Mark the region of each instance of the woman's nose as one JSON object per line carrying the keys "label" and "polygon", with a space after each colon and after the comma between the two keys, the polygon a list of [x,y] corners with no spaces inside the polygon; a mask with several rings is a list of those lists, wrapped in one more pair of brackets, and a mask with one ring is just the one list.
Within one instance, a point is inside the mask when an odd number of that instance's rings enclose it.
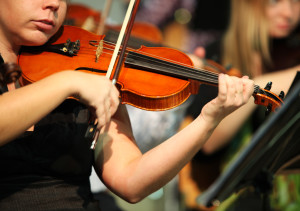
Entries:
{"label": "woman's nose", "polygon": [[285,1],[283,1],[281,7],[281,12],[284,16],[288,18],[292,17],[293,13],[293,5],[291,1],[289,0]]}
{"label": "woman's nose", "polygon": [[58,10],[60,4],[60,0],[45,0],[43,5],[43,9],[50,9],[54,11]]}

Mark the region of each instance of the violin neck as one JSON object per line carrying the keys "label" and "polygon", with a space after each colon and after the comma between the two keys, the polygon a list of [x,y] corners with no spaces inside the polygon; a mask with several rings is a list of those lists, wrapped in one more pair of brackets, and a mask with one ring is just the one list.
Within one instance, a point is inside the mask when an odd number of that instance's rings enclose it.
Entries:
{"label": "violin neck", "polygon": [[[127,56],[124,63],[128,67],[130,67],[155,73],[169,76],[174,77],[185,80],[189,80],[189,79],[197,81],[210,85],[214,86],[218,86],[218,73],[217,73],[202,69],[197,69],[180,64],[152,57],[147,55],[132,51],[130,51]],[[254,85],[254,90],[253,94],[259,93],[266,94],[264,90],[259,87],[258,85]],[[276,98],[271,93],[267,93],[273,98]]]}
{"label": "violin neck", "polygon": [[188,79],[194,80],[211,85],[218,86],[218,74],[208,71],[201,69],[197,69],[180,64],[175,63],[168,61],[156,58],[132,51],[130,51],[127,56],[125,61],[125,65],[128,66],[140,69],[151,72],[178,78],[185,80],[190,80]]}

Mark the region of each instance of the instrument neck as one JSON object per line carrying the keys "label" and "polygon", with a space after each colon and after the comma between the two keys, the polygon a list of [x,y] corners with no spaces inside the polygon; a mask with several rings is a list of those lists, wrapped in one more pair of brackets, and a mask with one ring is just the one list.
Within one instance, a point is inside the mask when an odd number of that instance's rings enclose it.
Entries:
{"label": "instrument neck", "polygon": [[156,58],[143,54],[132,51],[128,53],[128,54],[124,63],[127,66],[147,71],[156,73],[170,76],[186,80],[190,79],[216,86],[218,85],[218,74],[208,71],[201,69],[197,69],[180,64],[175,63],[168,61]]}
{"label": "instrument neck", "polygon": [[[195,80],[201,83],[210,84],[208,85],[218,86],[218,74],[204,69],[197,69],[183,65],[153,57],[143,54],[136,52],[132,51],[128,53],[124,63],[125,66],[147,71],[160,74],[178,78],[185,80]],[[257,93],[262,91],[258,85],[254,85],[254,90],[253,94]]]}

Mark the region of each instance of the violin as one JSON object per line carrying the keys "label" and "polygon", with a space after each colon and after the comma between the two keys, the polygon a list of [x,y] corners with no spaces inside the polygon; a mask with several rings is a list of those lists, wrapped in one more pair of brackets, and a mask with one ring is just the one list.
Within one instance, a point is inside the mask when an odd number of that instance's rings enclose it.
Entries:
{"label": "violin", "polygon": [[[98,29],[101,18],[101,13],[86,6],[81,4],[73,4],[68,4],[68,9],[66,17],[64,24],[67,25],[76,26],[97,34]],[[132,29],[131,33],[131,37],[127,45],[133,48],[138,48],[142,45],[154,47],[162,46],[163,38],[162,33],[157,27],[152,24],[144,22],[135,22]],[[108,42],[116,43],[121,27],[121,25],[105,25],[106,30],[104,31],[105,35],[106,35],[104,39]]]}
{"label": "violin", "polygon": [[[199,69],[193,67],[193,63],[187,55],[180,51],[175,49],[164,47],[147,47],[143,46],[138,49],[126,48],[126,56],[122,62],[122,66],[116,84],[120,92],[120,96],[122,104],[128,104],[142,109],[155,111],[171,109],[185,102],[191,94],[197,94],[199,87],[202,83],[214,86],[218,86],[218,76],[219,72],[214,65],[209,66]],[[19,84],[24,85],[32,83],[64,69],[72,69],[75,71],[81,71],[99,75],[105,75],[107,71],[112,55],[114,49],[114,45],[104,40],[105,35],[96,35],[77,27],[71,26],[62,26],[58,32],[45,44],[41,46],[22,48],[18,59],[18,63],[21,67],[22,71],[22,76]],[[267,84],[269,85],[263,89],[256,85],[253,95],[255,99],[256,104],[266,106],[269,111],[274,111],[283,103],[282,98],[282,94],[278,96],[270,91],[271,84]],[[97,56],[95,52],[97,49],[101,50]],[[32,71],[38,67],[39,71]]]}
{"label": "violin", "polygon": [[68,4],[68,8],[64,24],[67,25],[77,26],[89,31],[95,31],[96,26],[95,24],[100,22],[101,14],[99,11],[90,8],[84,5],[80,4],[73,4]]}

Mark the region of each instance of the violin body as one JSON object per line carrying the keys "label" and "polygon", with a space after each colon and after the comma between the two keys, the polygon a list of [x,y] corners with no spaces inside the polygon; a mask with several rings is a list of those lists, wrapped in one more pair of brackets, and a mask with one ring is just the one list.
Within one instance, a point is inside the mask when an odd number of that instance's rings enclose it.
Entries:
{"label": "violin body", "polygon": [[[37,47],[22,48],[18,61],[22,69],[22,76],[20,83],[24,85],[32,83],[57,72],[64,70],[68,70],[81,71],[99,75],[105,76],[112,56],[112,47],[103,42],[103,49],[100,57],[97,63],[95,54],[99,41],[104,39],[103,35],[99,36],[77,27],[69,26],[64,26],[45,45]],[[149,110],[165,110],[173,108],[183,103],[192,94],[196,94],[198,90],[200,83],[192,82],[187,79],[183,79],[133,68],[124,63],[121,69],[117,84],[121,94],[120,96],[122,103],[130,104],[139,108]],[[191,67],[192,62],[188,56],[177,50],[163,47],[148,47],[142,46],[140,49],[131,51],[147,54],[161,59],[174,61]],[[52,52],[52,46],[63,44],[69,39],[73,42],[80,40],[80,48],[76,55],[72,56],[61,54],[56,52]]]}

